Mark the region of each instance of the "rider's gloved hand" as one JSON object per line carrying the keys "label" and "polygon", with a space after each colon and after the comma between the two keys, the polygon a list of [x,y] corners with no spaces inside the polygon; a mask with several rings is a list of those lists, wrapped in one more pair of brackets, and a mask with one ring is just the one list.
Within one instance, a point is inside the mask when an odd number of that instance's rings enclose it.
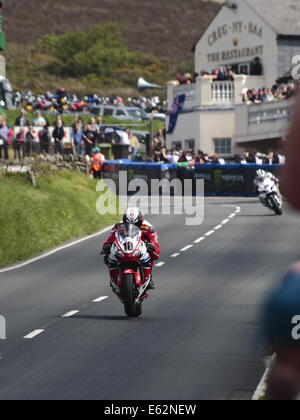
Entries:
{"label": "rider's gloved hand", "polygon": [[146,244],[147,250],[147,251],[149,254],[153,254],[156,250],[156,248],[153,244],[149,242],[149,243]]}

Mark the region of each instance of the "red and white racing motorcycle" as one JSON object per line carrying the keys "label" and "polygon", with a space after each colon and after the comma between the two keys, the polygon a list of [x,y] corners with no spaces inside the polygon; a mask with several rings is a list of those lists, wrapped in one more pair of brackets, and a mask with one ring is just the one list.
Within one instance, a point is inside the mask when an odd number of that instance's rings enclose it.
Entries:
{"label": "red and white racing motorcycle", "polygon": [[124,305],[126,314],[130,317],[139,317],[142,313],[142,303],[148,296],[147,290],[152,276],[146,279],[143,274],[142,265],[143,258],[149,258],[146,245],[142,238],[142,232],[134,224],[121,224],[115,234],[115,240],[111,248],[110,261],[118,264],[119,275],[117,281],[111,283],[113,290]]}

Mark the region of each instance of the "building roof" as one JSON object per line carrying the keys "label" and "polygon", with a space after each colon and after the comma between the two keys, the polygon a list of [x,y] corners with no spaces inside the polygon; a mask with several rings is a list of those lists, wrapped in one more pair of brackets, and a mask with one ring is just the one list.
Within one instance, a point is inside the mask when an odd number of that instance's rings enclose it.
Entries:
{"label": "building roof", "polygon": [[275,31],[278,35],[295,36],[300,36],[300,0],[246,0],[250,6],[252,6],[256,11]]}

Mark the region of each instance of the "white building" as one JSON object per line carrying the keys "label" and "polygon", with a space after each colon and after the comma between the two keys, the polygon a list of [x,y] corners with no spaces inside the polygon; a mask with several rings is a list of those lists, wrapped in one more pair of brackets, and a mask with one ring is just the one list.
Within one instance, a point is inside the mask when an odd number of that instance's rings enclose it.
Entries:
{"label": "white building", "polygon": [[[180,147],[185,149],[193,147],[197,150],[202,150],[210,154],[217,153],[224,155],[231,155],[238,152],[255,149],[263,151],[280,149],[292,110],[292,100],[258,105],[243,105],[243,94],[249,89],[266,87],[271,88],[278,78],[290,72],[292,68],[292,58],[296,55],[300,55],[300,0],[232,0],[225,3],[214,19],[208,26],[201,38],[194,48],[195,58],[195,72],[200,73],[204,70],[211,73],[214,68],[231,67],[239,74],[234,77],[234,81],[218,82],[211,77],[198,77],[196,84],[176,86],[172,81],[168,87],[168,99],[170,107],[178,94],[184,93],[186,97],[184,108],[180,115],[174,132],[167,139],[167,148]],[[259,76],[250,75],[252,61],[258,56],[263,66],[263,74]]]}

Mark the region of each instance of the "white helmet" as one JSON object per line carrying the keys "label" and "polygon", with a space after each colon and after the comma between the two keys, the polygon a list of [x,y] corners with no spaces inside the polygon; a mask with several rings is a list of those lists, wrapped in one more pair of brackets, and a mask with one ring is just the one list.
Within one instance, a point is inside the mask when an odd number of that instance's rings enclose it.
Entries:
{"label": "white helmet", "polygon": [[144,220],[144,218],[141,212],[138,208],[129,208],[128,210],[127,208],[125,215],[124,213],[123,222],[125,223],[129,223],[137,225],[138,224],[142,224]]}
{"label": "white helmet", "polygon": [[265,171],[261,169],[259,170],[257,170],[256,174],[258,178],[266,178],[267,175]]}

